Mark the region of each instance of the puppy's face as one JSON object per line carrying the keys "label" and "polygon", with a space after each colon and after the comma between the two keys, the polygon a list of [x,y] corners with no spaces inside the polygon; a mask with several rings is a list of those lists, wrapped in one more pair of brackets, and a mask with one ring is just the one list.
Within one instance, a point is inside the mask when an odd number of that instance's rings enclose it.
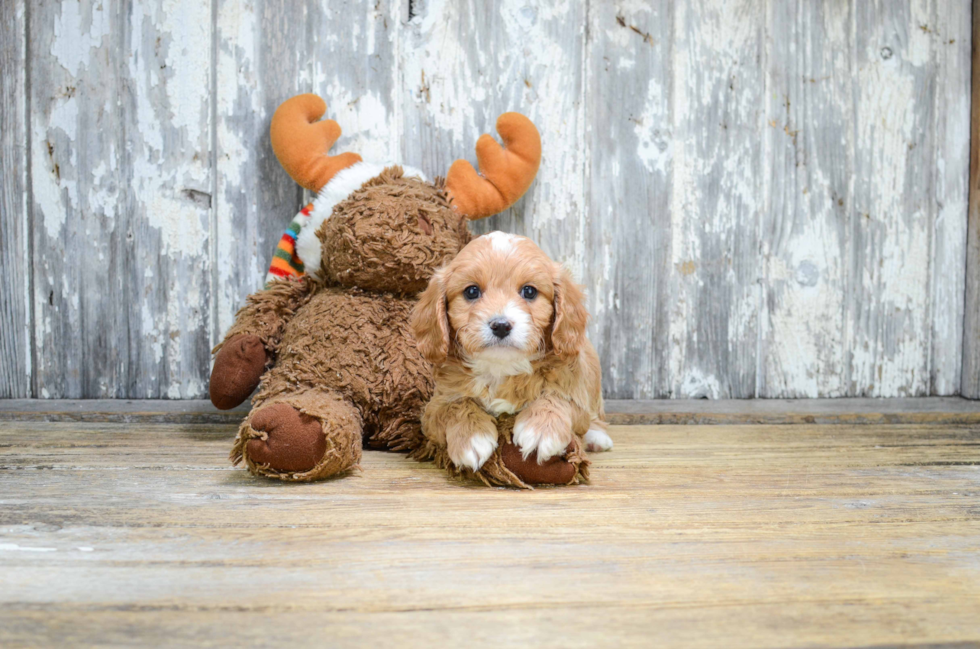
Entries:
{"label": "puppy's face", "polygon": [[423,295],[413,317],[413,323],[420,350],[431,362],[440,362],[449,352],[465,361],[484,360],[502,362],[544,355],[550,352],[569,353],[576,351],[584,332],[586,316],[581,295],[564,270],[527,238],[495,232],[471,241],[449,265],[438,272]]}
{"label": "puppy's face", "polygon": [[457,343],[466,358],[504,357],[512,355],[526,356],[545,352],[545,334],[552,320],[556,266],[535,244],[526,238],[496,232],[475,240],[465,247],[451,264],[444,278],[449,322]]}

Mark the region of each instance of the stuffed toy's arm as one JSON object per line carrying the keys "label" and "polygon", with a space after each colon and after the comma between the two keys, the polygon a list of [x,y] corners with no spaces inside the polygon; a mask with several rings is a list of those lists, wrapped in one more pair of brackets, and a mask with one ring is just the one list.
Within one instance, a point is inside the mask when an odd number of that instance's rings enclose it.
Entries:
{"label": "stuffed toy's arm", "polygon": [[245,304],[236,315],[236,321],[226,334],[223,341],[214,348],[215,362],[212,370],[209,390],[212,403],[219,409],[230,409],[244,402],[257,386],[262,375],[275,357],[285,326],[295,311],[308,301],[311,293],[313,281],[307,277],[296,279],[274,281],[265,289],[249,296]]}
{"label": "stuffed toy's arm", "polygon": [[213,353],[219,353],[222,346],[235,337],[241,335],[256,335],[261,339],[266,349],[274,354],[277,348],[286,324],[293,314],[309,300],[313,281],[306,277],[296,279],[288,279],[271,282],[264,290],[249,295],[244,306],[237,312],[235,322],[226,334],[223,342],[214,348]]}

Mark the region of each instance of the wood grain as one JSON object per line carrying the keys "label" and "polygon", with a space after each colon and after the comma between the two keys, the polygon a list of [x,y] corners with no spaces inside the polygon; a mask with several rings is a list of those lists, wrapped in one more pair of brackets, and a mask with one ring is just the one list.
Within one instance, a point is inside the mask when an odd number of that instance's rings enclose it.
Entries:
{"label": "wood grain", "polygon": [[586,232],[587,270],[584,280],[590,300],[590,339],[603,354],[603,388],[610,397],[645,399],[672,395],[672,370],[665,361],[670,356],[671,280],[675,271],[671,258],[672,135],[674,130],[671,90],[671,54],[674,46],[672,2],[653,3],[594,3],[590,5],[586,105],[588,165]]}
{"label": "wood grain", "polygon": [[226,464],[225,454],[235,427],[7,422],[0,435],[0,641],[4,646],[160,643],[194,646],[233,641],[374,646],[450,642],[474,645],[647,646],[653,636],[661,646],[846,646],[980,642],[979,518],[975,494],[980,485],[980,431],[975,425],[614,427],[615,451],[595,456],[592,485],[521,493],[448,480],[441,471],[398,455],[366,452],[361,472],[322,484],[294,485],[258,480]]}
{"label": "wood grain", "polygon": [[28,148],[26,74],[26,5],[23,0],[4,2],[0,8],[0,179],[0,293],[3,297],[0,301],[0,398],[20,398],[32,396],[32,354],[30,301],[30,236],[28,224],[27,195]]}
{"label": "wood grain", "polygon": [[[936,333],[934,318],[955,317],[960,308],[958,300],[946,303],[938,310],[930,307],[933,289],[929,272],[946,270],[946,265],[929,263],[936,241],[955,263],[960,253],[946,249],[949,238],[966,239],[959,229],[963,218],[945,220],[937,205],[963,200],[959,186],[948,196],[937,195],[933,170],[937,165],[937,142],[946,137],[937,127],[939,111],[958,124],[962,104],[935,103],[943,74],[959,75],[957,71],[940,72],[936,54],[944,47],[964,48],[965,7],[948,3],[895,5],[862,2],[854,6],[855,69],[854,102],[855,117],[853,215],[849,225],[850,249],[845,331],[850,394],[878,396],[889,394],[916,396],[931,392],[932,342]],[[956,363],[945,363],[940,384],[950,386],[959,370]],[[949,284],[949,275],[938,280]],[[940,23],[947,33],[938,33]],[[939,331],[946,331],[939,320]]]}
{"label": "wood grain", "polygon": [[967,98],[971,93],[972,12],[968,2],[936,2],[932,46],[933,67],[930,74],[936,77],[932,111],[935,144],[926,168],[932,172],[933,189],[926,206],[931,213],[929,226],[933,232],[929,257],[930,261],[930,337],[928,394],[953,394],[958,392],[962,374],[962,352],[965,334],[963,325],[966,278],[960,271],[966,267],[966,245],[968,226],[970,143],[964,134],[971,131],[971,108]]}
{"label": "wood grain", "polygon": [[763,168],[763,154],[758,142],[763,128],[764,71],[759,63],[764,51],[764,3],[754,0],[720,1],[675,5],[672,64],[674,172],[671,203],[672,259],[670,314],[670,345],[671,396],[686,398],[747,398],[756,396],[760,303],[760,221],[764,199],[762,174],[746,172]]}
{"label": "wood grain", "polygon": [[760,340],[760,396],[835,397],[849,394],[846,371],[845,308],[849,213],[851,209],[853,176],[852,143],[840,134],[854,129],[851,27],[854,17],[850,3],[770,2],[766,29],[783,37],[771,39],[767,57],[767,119],[764,132],[768,163],[769,207],[764,211],[762,231],[764,310]]}
{"label": "wood grain", "polygon": [[965,283],[966,288],[963,336],[963,353],[961,394],[969,398],[980,399],[980,0],[973,0],[973,15],[971,99],[970,162],[967,261]]}

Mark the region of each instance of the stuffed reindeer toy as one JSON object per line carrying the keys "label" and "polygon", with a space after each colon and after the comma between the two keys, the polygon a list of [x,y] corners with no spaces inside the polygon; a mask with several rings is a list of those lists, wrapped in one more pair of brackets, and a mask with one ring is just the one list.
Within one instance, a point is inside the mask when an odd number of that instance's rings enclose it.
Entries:
{"label": "stuffed reindeer toy", "polygon": [[235,465],[243,461],[253,474],[290,481],[313,481],[340,474],[358,465],[363,447],[410,452],[417,460],[434,459],[452,474],[471,474],[488,484],[519,486],[576,482],[585,477],[588,463],[577,448],[542,465],[506,446],[513,420],[501,419],[501,448],[476,472],[454,466],[442,448],[426,439],[421,430],[421,413],[433,393],[433,367],[419,352],[408,321],[420,295],[437,269],[449,263],[472,238],[466,221],[490,216],[513,205],[527,191],[539,167],[541,140],[535,126],[523,115],[506,112],[496,122],[504,147],[485,134],[476,145],[480,174],[466,161],[455,161],[445,179],[430,181],[416,168],[366,163],[356,153],[327,154],[342,132],[334,120],[319,121],[327,107],[316,95],[301,95],[285,101],[277,110],[271,122],[271,144],[283,168],[297,183],[317,194],[316,200],[296,217],[274,258],[266,289],[251,295],[222,342],[216,347],[209,394],[215,407],[228,410],[244,402],[260,386],[235,440],[231,458]]}

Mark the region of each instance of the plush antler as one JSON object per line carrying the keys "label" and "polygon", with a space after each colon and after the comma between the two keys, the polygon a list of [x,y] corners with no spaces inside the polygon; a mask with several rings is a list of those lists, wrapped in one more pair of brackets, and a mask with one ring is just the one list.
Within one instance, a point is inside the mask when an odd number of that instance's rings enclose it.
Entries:
{"label": "plush antler", "polygon": [[329,150],[341,135],[339,124],[332,120],[316,121],[326,113],[326,103],[315,94],[304,94],[288,99],[279,106],[272,119],[270,130],[272,146],[276,156],[284,169],[297,183],[317,193],[338,172],[361,161],[361,157],[354,153],[344,153],[334,156],[327,155]]}
{"label": "plush antler", "polygon": [[478,219],[498,213],[513,205],[529,188],[538,170],[541,156],[541,145],[539,133],[533,123],[523,115],[516,113],[505,113],[498,118],[496,128],[504,143],[503,149],[489,134],[482,135],[476,145],[477,157],[482,174],[478,174],[471,164],[464,160],[458,160],[453,163],[447,175],[446,188],[454,209],[472,219]]}

